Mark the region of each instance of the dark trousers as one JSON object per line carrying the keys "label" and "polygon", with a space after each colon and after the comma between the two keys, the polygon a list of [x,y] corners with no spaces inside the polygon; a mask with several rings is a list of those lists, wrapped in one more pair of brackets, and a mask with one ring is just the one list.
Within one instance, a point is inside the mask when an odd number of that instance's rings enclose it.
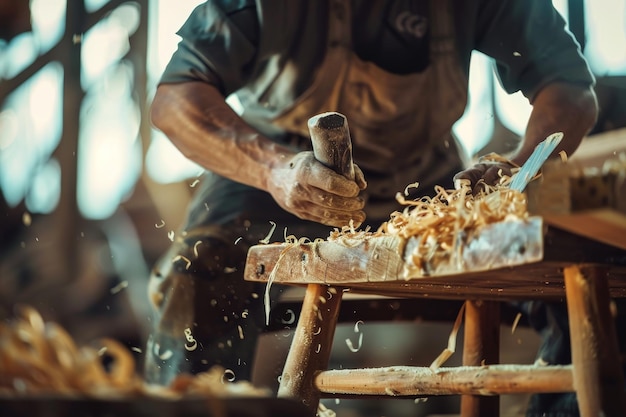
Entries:
{"label": "dark trousers", "polygon": [[[301,220],[283,211],[268,194],[209,174],[192,203],[186,224],[178,233],[173,244],[154,266],[149,283],[149,297],[154,310],[153,324],[146,351],[145,376],[150,383],[168,384],[180,373],[197,373],[218,365],[229,370],[229,376],[239,380],[250,380],[256,343],[265,326],[265,285],[243,281],[243,273],[248,249],[267,237],[271,229],[275,228],[269,242],[283,242],[285,235],[314,238],[327,238],[332,228]],[[275,286],[270,300],[275,300],[281,290],[280,286]]]}

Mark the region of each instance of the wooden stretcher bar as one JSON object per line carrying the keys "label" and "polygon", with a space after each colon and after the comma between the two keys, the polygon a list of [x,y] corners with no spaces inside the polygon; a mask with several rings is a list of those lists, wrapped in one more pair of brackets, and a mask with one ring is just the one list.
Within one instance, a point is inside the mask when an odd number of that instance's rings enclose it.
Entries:
{"label": "wooden stretcher bar", "polygon": [[573,392],[572,365],[553,366],[521,365],[508,365],[497,365],[446,367],[435,369],[426,367],[399,366],[376,368],[348,369],[320,371],[315,377],[314,384],[324,396],[335,397],[358,395],[405,397],[415,398],[427,392],[431,395],[495,395],[494,388],[501,394]]}

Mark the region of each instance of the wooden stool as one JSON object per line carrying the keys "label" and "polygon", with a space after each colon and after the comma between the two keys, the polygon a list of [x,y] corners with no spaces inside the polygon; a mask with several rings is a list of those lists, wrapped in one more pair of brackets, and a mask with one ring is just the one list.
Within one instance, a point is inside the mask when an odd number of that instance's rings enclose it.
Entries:
{"label": "wooden stool", "polygon": [[[424,397],[438,395],[462,395],[461,416],[498,416],[498,395],[520,393],[576,392],[582,417],[625,416],[624,383],[613,320],[610,311],[610,297],[626,297],[626,252],[622,249],[552,227],[545,227],[540,217],[533,217],[511,234],[511,224],[496,224],[484,230],[464,252],[461,273],[442,273],[405,280],[402,274],[404,244],[392,238],[375,238],[351,247],[332,241],[300,244],[274,244],[253,246],[249,252],[245,273],[246,280],[307,286],[301,313],[280,383],[278,396],[300,398],[314,417],[321,397],[389,396],[394,397]],[[328,370],[329,355],[344,291],[399,297],[466,300],[463,366],[438,368],[398,366],[371,369]],[[572,365],[499,365],[499,302],[510,300],[558,300],[567,299],[571,338]]]}

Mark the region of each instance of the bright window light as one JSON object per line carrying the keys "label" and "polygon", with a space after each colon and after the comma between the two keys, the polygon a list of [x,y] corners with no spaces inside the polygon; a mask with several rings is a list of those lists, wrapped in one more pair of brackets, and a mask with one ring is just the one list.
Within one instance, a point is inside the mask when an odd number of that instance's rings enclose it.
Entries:
{"label": "bright window light", "polygon": [[127,4],[119,7],[97,24],[83,36],[81,61],[82,65],[82,77],[81,82],[84,89],[88,89],[91,84],[103,76],[105,71],[124,57],[130,48],[129,37],[137,28],[139,21],[139,11],[136,5]]}
{"label": "bright window light", "polygon": [[18,74],[34,61],[38,55],[37,44],[32,32],[27,32],[17,36],[6,46],[1,50],[0,57],[0,79],[4,78],[8,79],[12,78]]}
{"label": "bright window light", "polygon": [[598,76],[617,75],[626,76],[626,0],[609,0],[595,1],[586,0],[585,5],[587,20],[587,41],[585,53],[593,72]]}
{"label": "bright window light", "polygon": [[108,0],[84,0],[85,9],[89,12],[92,12],[97,10],[108,3],[110,1]]}
{"label": "bright window light", "polygon": [[57,206],[60,200],[61,186],[61,168],[58,162],[54,157],[42,164],[37,166],[33,174],[30,189],[26,196],[26,207],[29,212],[47,214],[52,212]]}
{"label": "bright window light", "polygon": [[453,130],[469,156],[473,156],[488,143],[493,134],[495,121],[494,118],[493,99],[492,101],[494,81],[491,70],[491,60],[485,55],[479,52],[473,52],[470,64],[469,87],[469,93],[467,109],[461,119],[454,125]]}
{"label": "bright window light", "polygon": [[48,50],[59,42],[63,34],[65,26],[66,0],[31,0],[30,4],[31,14],[31,20],[32,32],[41,52]]}
{"label": "bright window light", "polygon": [[78,154],[78,183],[77,196],[79,209],[86,218],[95,219],[103,219],[111,216],[132,190],[140,174],[141,166],[141,145],[138,139],[140,114],[136,104],[131,98],[132,70],[129,64],[122,62],[108,71],[92,88],[85,98],[81,112],[81,124]]}
{"label": "bright window light", "polygon": [[[62,116],[62,67],[57,63],[50,63],[15,91],[8,97],[0,114],[0,185],[5,199],[10,206],[18,205],[28,194],[35,175],[50,157],[60,141]],[[37,201],[37,193],[30,197],[35,207],[41,207]],[[52,209],[46,206],[45,210]],[[46,197],[47,201],[52,201]]]}
{"label": "bright window light", "polygon": [[[150,90],[154,91],[163,71],[177,47],[180,38],[176,33],[186,20],[196,6],[204,2],[200,0],[171,1],[161,0],[151,10],[151,21],[155,22],[150,31],[150,39],[148,55],[148,78],[151,86]],[[196,177],[201,170],[199,166],[182,155],[162,133],[153,128],[151,143],[148,150],[145,163],[147,173],[151,178],[160,183],[169,183],[181,181],[190,178]]]}

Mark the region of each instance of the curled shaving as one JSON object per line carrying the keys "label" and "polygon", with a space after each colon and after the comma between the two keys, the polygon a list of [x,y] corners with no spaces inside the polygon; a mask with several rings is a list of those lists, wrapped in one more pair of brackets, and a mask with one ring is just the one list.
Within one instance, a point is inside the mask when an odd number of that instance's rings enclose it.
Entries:
{"label": "curled shaving", "polygon": [[218,396],[236,395],[263,396],[270,395],[264,390],[255,388],[247,382],[223,383],[224,370],[218,367],[194,376],[182,375],[168,387],[151,386],[136,374],[136,363],[130,351],[114,339],[101,339],[97,346],[77,346],[71,336],[60,326],[51,322],[45,322],[36,310],[30,307],[20,307],[14,320],[8,323],[0,323],[0,397],[13,397],[17,395],[31,396],[57,394],[78,397],[117,398],[143,396],[154,396],[176,398],[194,394]]}
{"label": "curled shaving", "polygon": [[[453,265],[460,254],[462,239],[467,239],[483,226],[509,219],[523,219],[528,217],[527,202],[524,194],[508,188],[512,177],[500,174],[500,180],[494,187],[484,183],[482,191],[474,195],[468,180],[457,180],[456,189],[450,190],[436,185],[434,197],[424,197],[414,200],[407,200],[400,192],[396,196],[397,202],[406,207],[401,211],[396,211],[390,214],[390,219],[375,231],[371,231],[369,226],[362,230],[355,230],[352,220],[348,225],[330,232],[327,241],[333,241],[347,247],[358,247],[369,239],[384,236],[397,236],[406,241],[411,238],[416,239],[417,244],[412,246],[411,252],[405,255],[405,263],[402,274],[407,278],[424,275],[447,265]],[[264,299],[266,320],[269,324],[270,302],[269,291],[279,264],[287,251],[300,245],[312,243],[306,238],[299,238],[292,235],[285,237],[285,246],[268,278]],[[489,162],[507,162],[514,167],[512,173],[519,169],[515,164],[496,154],[489,154],[482,160]],[[405,193],[411,188],[418,188],[419,182],[406,186]],[[324,239],[316,239],[313,244],[324,242]]]}
{"label": "curled shaving", "polygon": [[404,239],[414,238],[416,244],[406,259],[405,276],[422,275],[425,271],[427,263],[431,268],[443,263],[449,263],[460,249],[462,240],[469,237],[483,226],[510,219],[523,219],[528,217],[527,202],[524,194],[508,188],[509,178],[504,176],[497,186],[485,186],[485,190],[474,196],[468,182],[460,182],[458,189],[450,190],[436,185],[434,197],[424,197],[414,200],[407,200],[400,192],[396,196],[397,201],[405,207],[402,211],[393,212],[388,220],[376,231],[355,231],[348,226],[340,230],[336,229],[331,233],[328,240],[334,241],[349,247],[353,247],[372,237],[387,236],[397,236]]}

